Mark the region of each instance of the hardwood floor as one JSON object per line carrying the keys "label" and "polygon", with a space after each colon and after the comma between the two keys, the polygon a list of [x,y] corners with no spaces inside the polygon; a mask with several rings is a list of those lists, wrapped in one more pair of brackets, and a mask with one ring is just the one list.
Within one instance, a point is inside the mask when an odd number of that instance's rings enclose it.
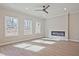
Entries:
{"label": "hardwood floor", "polygon": [[[18,44],[16,43],[12,44],[3,46],[0,47],[0,53],[1,53],[7,56],[79,56],[79,43],[78,42],[74,42],[68,41],[70,42],[66,41],[59,41],[53,44],[49,44],[35,43],[30,41],[27,41],[23,43],[30,43],[31,44],[47,47],[38,52],[35,52],[27,50],[20,48],[13,47],[14,44]],[[18,42],[21,43],[23,42]]]}

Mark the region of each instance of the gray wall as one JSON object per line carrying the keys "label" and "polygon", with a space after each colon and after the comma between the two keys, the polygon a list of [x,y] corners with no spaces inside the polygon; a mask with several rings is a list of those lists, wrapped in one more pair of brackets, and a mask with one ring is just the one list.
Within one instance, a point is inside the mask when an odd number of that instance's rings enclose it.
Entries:
{"label": "gray wall", "polygon": [[[30,15],[19,12],[9,9],[4,9],[0,8],[0,45],[4,43],[11,42],[21,41],[33,39],[43,37],[49,37],[49,31],[52,30],[61,30],[59,31],[65,30],[66,32],[66,38],[64,39],[67,39],[68,37],[68,24],[69,26],[69,36],[69,40],[75,41],[79,41],[79,26],[78,28],[79,22],[79,12],[71,14],[70,13],[69,20],[69,24],[68,23],[68,15],[66,14],[54,17],[53,17],[49,19],[45,20],[42,18],[37,17]],[[5,25],[4,27],[5,24],[4,23],[5,19],[4,21],[4,16],[13,16],[18,18],[19,22],[19,35],[17,36],[9,37],[5,37],[5,31],[4,33],[5,29]],[[23,27],[23,22],[25,17],[27,17],[33,21],[33,26],[32,24],[33,28],[32,26],[33,30],[33,35],[24,35],[23,30],[24,32]],[[41,34],[35,34],[35,22],[37,21],[41,22],[42,27],[41,28]]]}
{"label": "gray wall", "polygon": [[[32,39],[43,37],[44,37],[44,33],[45,29],[44,31],[45,27],[44,29],[45,26],[44,25],[44,19],[42,18],[37,17],[29,15],[16,11],[10,9],[6,9],[0,8],[0,44],[11,42],[22,41]],[[4,24],[5,20],[4,17],[6,16],[13,16],[17,18],[18,18],[19,22],[19,35],[17,36],[5,37],[5,22]],[[24,26],[23,28],[24,24],[24,22],[23,24],[25,17],[27,17],[29,19],[33,21],[32,27],[33,25],[32,30],[33,28],[33,34],[31,35],[24,35]],[[37,21],[41,22],[41,33],[39,34],[35,34],[35,22]]]}
{"label": "gray wall", "polygon": [[70,17],[69,22],[69,26],[70,24],[69,29],[69,34],[70,40],[79,42],[79,12],[74,13],[70,14],[70,15],[69,19]]}
{"label": "gray wall", "polygon": [[[52,31],[65,31],[66,35],[64,39],[63,37],[64,40],[68,39],[68,15],[66,14],[62,14],[64,15],[58,15],[60,16],[53,17],[49,19],[47,19],[45,24],[47,25],[45,27],[46,31],[45,29],[46,35],[46,37],[55,38],[50,35],[51,30]],[[56,40],[57,39],[55,39],[55,40]]]}
{"label": "gray wall", "polygon": [[[49,35],[49,31],[51,31],[51,30],[53,31],[53,30],[60,30],[61,31],[61,30],[65,30],[66,31],[66,39],[69,38],[69,40],[71,40],[71,41],[76,41],[76,42],[79,42],[79,12],[73,12],[73,13],[70,13],[70,15],[68,16],[68,14],[65,14],[65,15],[60,15],[60,16],[52,17],[52,18],[48,19],[45,21],[45,24],[46,26],[45,26],[45,35],[46,37],[50,37],[50,35]],[[69,18],[68,18],[69,17]]]}

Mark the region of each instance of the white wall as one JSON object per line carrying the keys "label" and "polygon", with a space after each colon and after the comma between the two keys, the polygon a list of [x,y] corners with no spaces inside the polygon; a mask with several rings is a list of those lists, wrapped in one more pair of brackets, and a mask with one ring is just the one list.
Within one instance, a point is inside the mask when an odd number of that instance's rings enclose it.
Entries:
{"label": "white wall", "polygon": [[[66,34],[65,34],[65,37],[63,38],[64,40],[68,40],[68,15],[67,14],[61,15],[60,16],[52,17],[52,18],[46,20],[46,23],[45,23],[46,27],[45,28],[46,30],[45,31],[46,32],[46,37],[50,37],[50,38],[53,38],[53,41],[54,39],[56,40],[59,40],[59,39],[56,39],[53,36],[51,36],[51,34],[50,34],[51,31],[65,31]],[[58,38],[58,37],[57,38]],[[60,40],[61,40],[61,39]]]}
{"label": "white wall", "polygon": [[69,28],[69,36],[70,40],[79,42],[79,12],[74,13],[70,14],[69,25],[70,25]]}

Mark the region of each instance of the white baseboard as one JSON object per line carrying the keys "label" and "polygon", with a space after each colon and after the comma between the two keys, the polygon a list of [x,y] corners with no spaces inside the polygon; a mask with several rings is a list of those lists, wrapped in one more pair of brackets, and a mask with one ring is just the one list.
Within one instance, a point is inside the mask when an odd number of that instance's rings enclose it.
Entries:
{"label": "white baseboard", "polygon": [[[0,43],[0,46],[6,45],[19,42],[26,41],[26,39],[25,39],[23,40],[22,40],[10,41]],[[32,38],[35,39],[40,39],[38,38]],[[29,39],[27,40],[31,40],[33,39]],[[42,38],[41,36],[40,38]]]}
{"label": "white baseboard", "polygon": [[0,43],[0,46],[6,45],[19,42],[23,41],[25,40],[18,40],[14,41],[9,41]]}
{"label": "white baseboard", "polygon": [[51,40],[60,41],[61,40],[68,41],[68,39],[63,39],[51,38],[43,38],[43,40]]}
{"label": "white baseboard", "polygon": [[70,41],[79,42],[79,40],[75,39],[76,40],[72,39],[69,39]]}

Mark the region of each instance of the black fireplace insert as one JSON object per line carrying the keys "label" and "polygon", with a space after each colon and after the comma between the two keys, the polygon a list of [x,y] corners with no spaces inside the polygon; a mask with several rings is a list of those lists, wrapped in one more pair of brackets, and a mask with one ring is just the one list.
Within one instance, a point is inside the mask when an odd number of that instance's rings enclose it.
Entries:
{"label": "black fireplace insert", "polygon": [[51,35],[56,36],[65,36],[65,31],[51,31]]}

